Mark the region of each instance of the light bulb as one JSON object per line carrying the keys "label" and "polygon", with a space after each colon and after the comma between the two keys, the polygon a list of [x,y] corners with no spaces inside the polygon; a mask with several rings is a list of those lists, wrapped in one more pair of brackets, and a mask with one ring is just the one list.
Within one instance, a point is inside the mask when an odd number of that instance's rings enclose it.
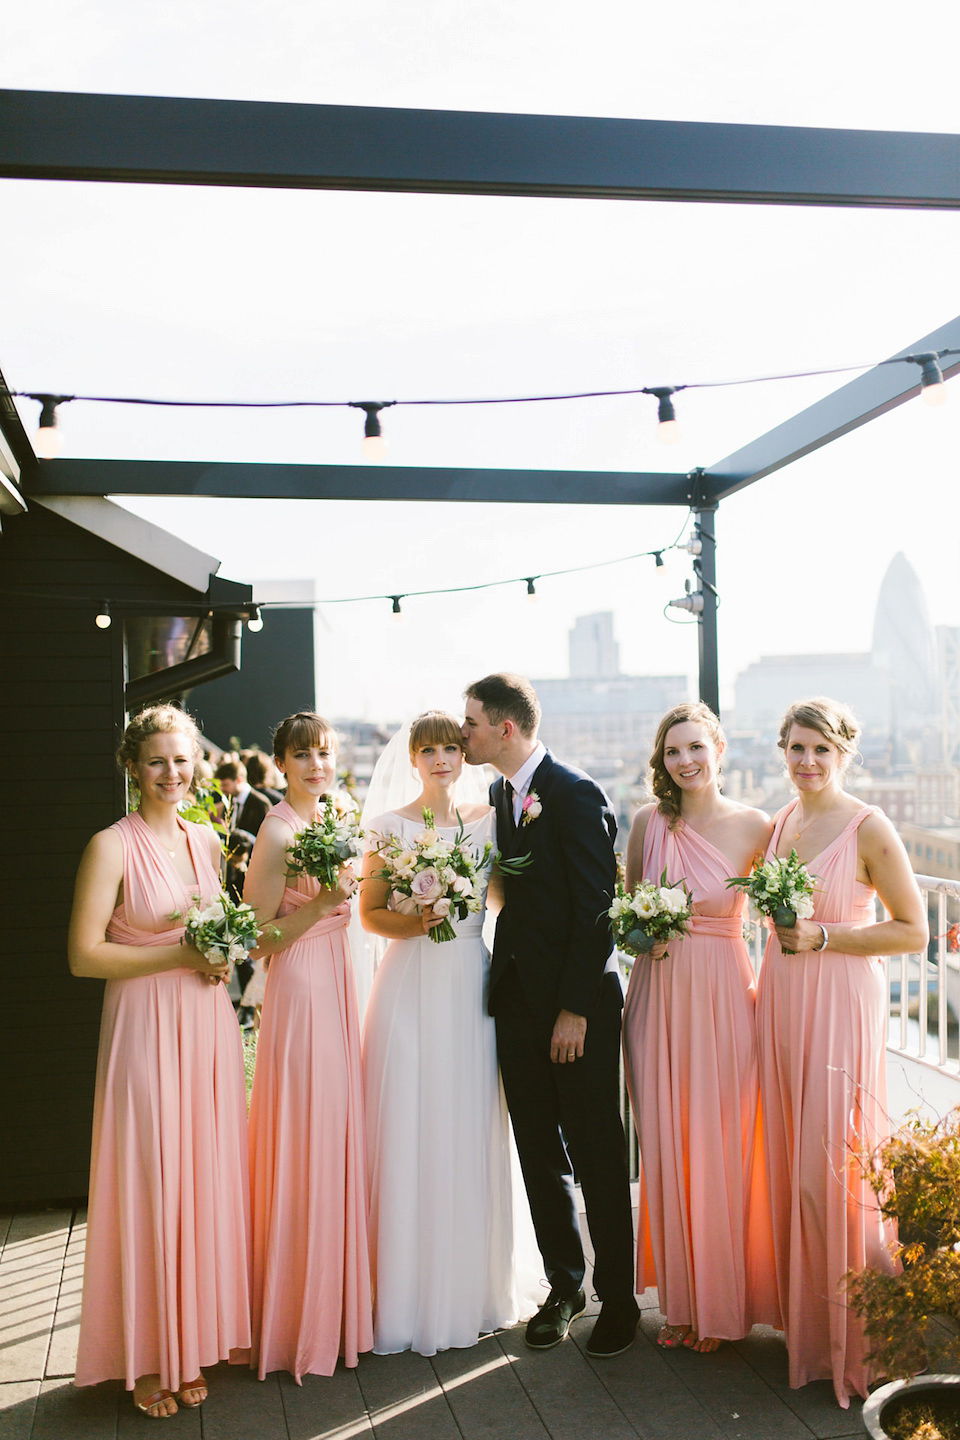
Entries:
{"label": "light bulb", "polygon": [[361,448],[363,460],[369,463],[378,463],[386,460],[386,443],[379,431],[376,435],[365,435]]}
{"label": "light bulb", "polygon": [[264,623],[259,606],[252,616],[247,619],[247,629],[255,634],[263,631]]}
{"label": "light bulb", "polygon": [[104,602],[100,612],[95,616],[95,625],[102,630],[110,629],[112,622],[112,618],[110,612],[108,603]]}
{"label": "light bulb", "polygon": [[38,423],[39,427],[34,439],[34,449],[38,458],[55,458],[62,450],[62,436],[58,428],[57,413],[57,405],[62,397],[46,396],[35,396],[41,403],[41,412]]}
{"label": "light bulb", "polygon": [[944,404],[948,398],[945,384],[942,379],[928,384],[923,384],[921,391],[921,398],[928,407],[936,408]]}

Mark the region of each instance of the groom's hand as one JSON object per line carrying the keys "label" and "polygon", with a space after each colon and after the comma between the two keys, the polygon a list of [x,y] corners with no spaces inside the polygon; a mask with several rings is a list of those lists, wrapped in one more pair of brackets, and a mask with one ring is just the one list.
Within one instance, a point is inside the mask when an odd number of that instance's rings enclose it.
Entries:
{"label": "groom's hand", "polygon": [[552,1062],[562,1064],[572,1063],[583,1056],[587,1022],[586,1017],[578,1015],[567,1010],[561,1010],[556,1019],[551,1039],[550,1057]]}

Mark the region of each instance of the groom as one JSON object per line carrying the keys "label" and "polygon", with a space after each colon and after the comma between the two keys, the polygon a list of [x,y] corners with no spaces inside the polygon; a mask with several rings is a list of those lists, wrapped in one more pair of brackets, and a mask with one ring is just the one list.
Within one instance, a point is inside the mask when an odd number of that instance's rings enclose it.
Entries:
{"label": "groom", "polygon": [[615,885],[615,820],[605,794],[587,775],[556,760],[538,739],[540,706],[531,684],[521,676],[493,673],[467,687],[463,733],[467,763],[493,765],[502,775],[490,789],[496,810],[498,846],[506,857],[529,854],[532,862],[516,876],[504,876],[505,904],[498,918],[487,1004],[496,1021],[498,1056],[538,1242],[551,1288],[546,1302],[526,1326],[526,1343],[534,1349],[548,1349],[565,1338],[571,1320],[585,1309],[584,1265],[574,1188],[574,1167],[582,1188],[595,1255],[594,1285],[603,1306],[586,1348],[591,1357],[611,1356],[630,1347],[640,1315],[634,1296],[633,1230],[624,1138],[619,1109],[619,1058],[622,993],[606,915]]}

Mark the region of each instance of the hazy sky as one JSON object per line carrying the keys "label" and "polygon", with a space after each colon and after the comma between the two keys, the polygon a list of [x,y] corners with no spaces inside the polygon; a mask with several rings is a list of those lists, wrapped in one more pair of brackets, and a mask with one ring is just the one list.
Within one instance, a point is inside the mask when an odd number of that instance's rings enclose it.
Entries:
{"label": "hazy sky", "polygon": [[[880,360],[960,313],[959,217],[953,214],[3,182],[1,366],[12,389],[190,398],[345,399],[513,395],[733,378]],[[41,21],[25,6],[5,18],[0,85],[25,88],[958,132],[953,0],[912,11],[886,3],[805,4],[677,4],[503,0],[371,0],[346,6],[321,0],[49,1]],[[916,401],[723,503],[718,514],[721,678],[727,696],[736,672],[762,653],[868,648],[879,581],[901,548],[922,577],[933,622],[960,624],[956,498],[960,466],[960,385],[948,403],[935,412]],[[677,509],[141,500],[121,502],[223,558],[222,573],[238,580],[309,577],[322,600],[497,580],[607,560],[672,544],[685,518]],[[391,622],[388,604],[324,605],[318,614],[319,704],[331,712],[389,719],[431,703],[455,704],[463,681],[494,667],[564,675],[567,631],[577,613],[613,609],[625,671],[696,674],[696,627],[665,606],[692,573],[688,555],[672,554],[659,572],[650,559],[541,582],[535,607],[522,586],[405,603],[403,624]],[[533,407],[387,411],[389,458],[399,464],[686,470],[710,464],[843,382],[839,377],[683,393],[677,400],[683,440],[669,451],[657,443],[654,402],[640,398]],[[62,412],[66,454],[349,463],[358,460],[362,418],[350,411],[249,414],[161,411],[73,404]],[[37,406],[22,406],[31,433]]]}

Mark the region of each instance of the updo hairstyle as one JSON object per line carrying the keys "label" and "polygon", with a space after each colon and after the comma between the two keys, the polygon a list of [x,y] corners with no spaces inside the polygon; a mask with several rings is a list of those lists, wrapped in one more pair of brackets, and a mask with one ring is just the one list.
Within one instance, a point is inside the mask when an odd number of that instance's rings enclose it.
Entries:
{"label": "updo hairstyle", "polygon": [[681,791],[667,771],[664,759],[667,734],[673,726],[689,722],[702,724],[718,749],[725,743],[725,734],[715,713],[702,701],[680,703],[666,713],[659,724],[650,761],[650,783],[659,813],[666,817],[671,829],[676,827],[681,811]]}
{"label": "updo hairstyle", "polygon": [[463,752],[464,745],[460,723],[448,713],[438,710],[430,710],[415,718],[411,723],[409,741],[409,751],[411,762],[415,762],[418,751],[426,746],[455,744]]}
{"label": "updo hairstyle", "polygon": [[273,735],[274,758],[278,761],[283,761],[287,752],[314,746],[328,745],[334,750],[338,749],[338,739],[334,726],[314,711],[302,711],[289,716],[279,723]]}
{"label": "updo hairstyle", "polygon": [[841,755],[840,774],[845,775],[858,748],[861,731],[856,718],[848,707],[827,697],[817,697],[801,702],[796,702],[789,707],[782,720],[777,745],[785,754],[791,728],[796,725],[816,731],[837,748]]}
{"label": "updo hairstyle", "polygon": [[174,705],[158,704],[144,709],[130,720],[116,751],[116,762],[123,771],[138,763],[142,745],[151,736],[158,733],[182,732],[189,742],[192,758],[195,766],[203,757],[199,730],[192,716]]}

